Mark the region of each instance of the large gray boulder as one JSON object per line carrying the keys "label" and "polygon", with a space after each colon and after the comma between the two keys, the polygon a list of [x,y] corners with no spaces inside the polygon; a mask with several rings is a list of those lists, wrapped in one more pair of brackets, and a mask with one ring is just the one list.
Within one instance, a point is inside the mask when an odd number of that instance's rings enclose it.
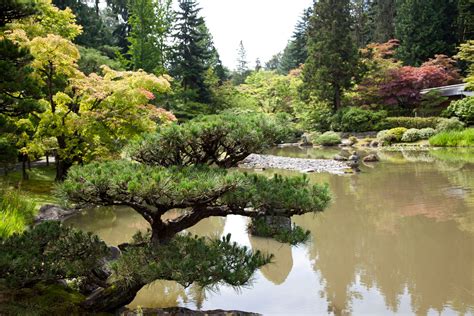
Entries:
{"label": "large gray boulder", "polygon": [[64,219],[74,214],[79,210],[75,209],[69,209],[63,208],[57,205],[50,204],[46,204],[41,207],[38,214],[35,218],[35,223],[38,223],[46,221],[59,221]]}

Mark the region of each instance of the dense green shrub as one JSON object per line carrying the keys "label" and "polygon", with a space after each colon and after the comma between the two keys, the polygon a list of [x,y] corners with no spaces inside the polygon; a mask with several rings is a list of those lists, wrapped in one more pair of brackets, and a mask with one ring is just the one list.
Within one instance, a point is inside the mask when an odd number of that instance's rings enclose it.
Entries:
{"label": "dense green shrub", "polygon": [[341,143],[341,138],[339,134],[335,132],[331,131],[328,131],[321,135],[316,138],[315,141],[316,144],[324,146],[333,146],[337,145]]}
{"label": "dense green shrub", "polygon": [[474,97],[468,97],[463,99],[452,102],[445,111],[444,115],[448,117],[454,116],[459,118],[463,122],[467,124],[474,124]]}
{"label": "dense green shrub", "polygon": [[381,131],[377,134],[377,138],[379,142],[383,145],[389,145],[393,143],[397,143],[401,141],[404,134],[407,130],[407,129],[403,127],[399,127],[397,128],[393,128],[389,130],[385,130]]}
{"label": "dense green shrub", "polygon": [[348,107],[338,111],[333,117],[331,126],[334,130],[346,132],[364,132],[369,131],[380,130],[383,126],[384,119],[386,118],[387,114],[385,111],[377,111],[365,110],[360,108],[354,107]]}
{"label": "dense green shrub", "polygon": [[445,118],[440,118],[438,123],[436,127],[437,132],[452,131],[458,131],[463,129],[465,125],[461,122],[460,122],[458,118],[455,117],[447,119]]}
{"label": "dense green shrub", "polygon": [[76,278],[90,275],[91,271],[100,265],[100,261],[110,253],[106,244],[97,237],[89,233],[85,233],[69,227],[63,226],[58,222],[49,221],[40,224],[21,234],[15,234],[0,242],[0,275],[7,281],[10,286],[19,288],[40,282],[54,282],[61,279]]}
{"label": "dense green shrub", "polygon": [[34,215],[36,211],[33,203],[30,202],[19,194],[17,191],[5,191],[0,193],[0,239],[8,237],[15,233],[20,233],[29,225],[33,222]]}
{"label": "dense green shrub", "polygon": [[332,116],[333,115],[332,108],[328,103],[324,102],[310,102],[310,103],[302,105],[297,109],[297,115],[300,121],[302,126],[307,130],[324,132],[329,130],[330,128]]}
{"label": "dense green shrub", "polygon": [[436,128],[437,122],[438,124],[439,118],[437,117],[387,117],[385,120],[385,128],[389,129],[392,128],[400,127],[421,129],[424,128]]}
{"label": "dense green shrub", "polygon": [[435,130],[431,128],[417,129],[411,128],[413,129],[408,129],[403,135],[401,141],[404,142],[416,142],[416,141],[428,139],[436,134]]}
{"label": "dense green shrub", "polygon": [[437,134],[429,139],[429,141],[432,146],[447,147],[470,147],[474,146],[474,128],[470,128],[462,131],[445,131]]}

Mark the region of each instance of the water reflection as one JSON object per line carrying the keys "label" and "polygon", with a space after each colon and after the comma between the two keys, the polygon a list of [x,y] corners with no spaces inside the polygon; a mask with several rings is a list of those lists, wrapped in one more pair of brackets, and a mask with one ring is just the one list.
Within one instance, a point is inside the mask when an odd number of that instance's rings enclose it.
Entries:
{"label": "water reflection", "polygon": [[261,268],[260,270],[264,277],[275,285],[279,285],[284,283],[292,269],[293,265],[292,248],[289,244],[283,244],[271,239],[251,236],[249,236],[250,243],[254,251],[258,250],[264,253],[270,253],[274,255],[273,262]]}
{"label": "water reflection", "polygon": [[[363,167],[362,173],[354,175],[309,174],[311,182],[328,182],[334,197],[331,206],[323,213],[306,215],[292,218],[296,224],[311,231],[311,240],[305,247],[295,248],[271,240],[247,236],[245,232],[246,220],[213,218],[201,222],[190,230],[193,234],[215,236],[230,232],[238,242],[259,250],[275,254],[275,263],[262,268],[252,287],[239,293],[225,287],[218,294],[209,294],[197,288],[185,289],[172,282],[156,282],[142,290],[131,305],[149,307],[184,306],[207,309],[241,309],[268,314],[288,314],[379,315],[384,314],[423,315],[432,314],[474,314],[474,150],[437,150],[421,152],[407,151],[378,153],[382,161],[371,168]],[[73,225],[96,232],[109,243],[115,244],[126,241],[137,231],[148,227],[141,217],[128,209],[106,208],[90,211],[69,221]],[[335,155],[334,150],[326,152],[289,148],[276,150],[276,154],[318,158]],[[288,171],[277,171],[290,176],[296,174]],[[263,173],[271,175],[274,171],[268,170]]]}

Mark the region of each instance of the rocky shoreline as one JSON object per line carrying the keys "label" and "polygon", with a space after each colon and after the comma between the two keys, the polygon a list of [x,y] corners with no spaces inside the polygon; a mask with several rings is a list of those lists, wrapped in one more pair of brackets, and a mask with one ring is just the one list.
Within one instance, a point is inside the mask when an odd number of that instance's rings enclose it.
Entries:
{"label": "rocky shoreline", "polygon": [[252,154],[242,161],[239,165],[240,168],[253,169],[279,169],[297,171],[307,173],[317,173],[326,172],[334,174],[344,174],[349,167],[347,162],[338,161],[329,159],[312,159],[294,158],[268,155]]}

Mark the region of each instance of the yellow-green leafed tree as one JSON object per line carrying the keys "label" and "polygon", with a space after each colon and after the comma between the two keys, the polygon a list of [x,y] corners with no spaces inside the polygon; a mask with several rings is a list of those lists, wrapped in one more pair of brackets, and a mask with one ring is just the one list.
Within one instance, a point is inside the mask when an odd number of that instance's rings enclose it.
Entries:
{"label": "yellow-green leafed tree", "polygon": [[455,56],[456,58],[465,62],[468,64],[468,74],[465,80],[468,84],[467,89],[470,90],[474,90],[474,40],[470,40],[465,43],[461,44],[459,48],[459,53]]}
{"label": "yellow-green leafed tree", "polygon": [[71,9],[67,8],[65,10],[61,10],[54,6],[50,0],[38,0],[36,6],[37,14],[32,15],[14,22],[8,25],[9,30],[23,30],[26,34],[28,38],[32,39],[36,37],[43,37],[49,34],[54,34],[72,40],[82,32],[82,27],[76,23],[76,18]]}

